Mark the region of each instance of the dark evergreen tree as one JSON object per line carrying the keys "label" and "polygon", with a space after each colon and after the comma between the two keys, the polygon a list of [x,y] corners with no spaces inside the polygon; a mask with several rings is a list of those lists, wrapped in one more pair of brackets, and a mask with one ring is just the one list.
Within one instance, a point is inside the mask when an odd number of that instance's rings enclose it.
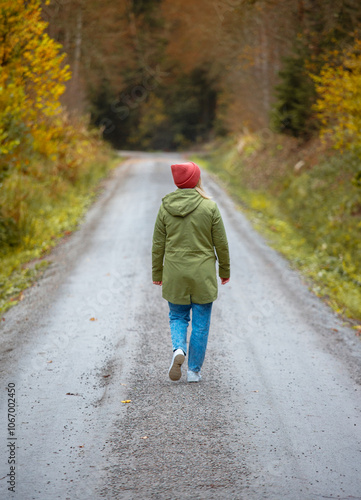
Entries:
{"label": "dark evergreen tree", "polygon": [[306,65],[309,58],[309,55],[304,47],[298,42],[294,50],[294,54],[284,59],[283,69],[279,72],[280,82],[275,89],[276,101],[271,112],[271,125],[276,131],[292,135],[296,137],[302,137],[306,138],[310,136],[317,126],[317,122],[314,117],[312,106],[315,101],[316,96],[315,87],[313,82],[309,75],[309,71]]}

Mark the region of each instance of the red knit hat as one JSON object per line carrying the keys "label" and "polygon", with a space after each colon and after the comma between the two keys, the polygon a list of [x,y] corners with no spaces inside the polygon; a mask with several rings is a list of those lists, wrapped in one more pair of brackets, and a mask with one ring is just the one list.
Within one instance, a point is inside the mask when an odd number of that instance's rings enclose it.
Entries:
{"label": "red knit hat", "polygon": [[186,163],[171,165],[171,168],[174,181],[177,187],[182,189],[187,188],[194,188],[197,184],[199,180],[201,172],[199,166],[192,162],[188,162]]}

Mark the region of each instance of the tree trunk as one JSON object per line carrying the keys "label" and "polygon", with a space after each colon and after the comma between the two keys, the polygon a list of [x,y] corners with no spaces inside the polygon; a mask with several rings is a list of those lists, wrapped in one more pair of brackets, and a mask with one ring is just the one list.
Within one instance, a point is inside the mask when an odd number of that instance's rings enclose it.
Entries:
{"label": "tree trunk", "polygon": [[73,74],[73,79],[76,86],[79,80],[79,69],[81,56],[82,36],[82,4],[80,4],[78,9],[77,16],[76,26],[75,43],[74,57]]}
{"label": "tree trunk", "polygon": [[270,95],[269,88],[270,90],[269,59],[269,48],[268,43],[269,43],[267,30],[266,17],[268,13],[264,12],[260,20],[260,35],[261,57],[262,91],[263,109],[266,122],[268,116],[270,105]]}

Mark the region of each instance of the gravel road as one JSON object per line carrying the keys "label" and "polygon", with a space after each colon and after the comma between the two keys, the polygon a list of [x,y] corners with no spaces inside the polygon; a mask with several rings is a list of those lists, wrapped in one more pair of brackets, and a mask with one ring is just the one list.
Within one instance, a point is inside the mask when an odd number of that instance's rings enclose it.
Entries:
{"label": "gravel road", "polygon": [[[202,383],[186,384],[185,374],[179,382],[171,382],[167,375],[171,354],[166,302],[161,297],[161,289],[151,284],[151,237],[161,197],[174,189],[169,166],[181,158],[174,154],[134,154],[115,171],[78,231],[58,246],[51,256],[52,263],[41,280],[24,294],[24,300],[5,315],[0,327],[0,374],[3,391],[0,419],[0,498],[27,500],[80,499],[256,499],[361,499],[361,341],[321,301],[311,294],[297,273],[274,251],[268,247],[213,179],[204,173],[204,185],[218,203],[227,229],[231,255],[231,283],[221,287],[214,309]],[[15,383],[17,412],[14,436],[8,440],[7,387]],[[8,490],[10,468],[8,457],[15,451],[15,493]]]}

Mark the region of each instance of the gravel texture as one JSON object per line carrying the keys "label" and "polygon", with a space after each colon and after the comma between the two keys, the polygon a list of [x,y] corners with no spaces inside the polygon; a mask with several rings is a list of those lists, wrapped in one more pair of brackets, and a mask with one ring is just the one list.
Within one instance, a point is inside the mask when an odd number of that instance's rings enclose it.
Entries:
{"label": "gravel texture", "polygon": [[3,451],[8,441],[6,393],[8,382],[16,384],[16,492],[7,491],[7,451],[0,454],[0,498],[25,500],[152,499],[315,499],[322,498],[361,499],[361,342],[321,301],[311,294],[296,272],[258,236],[214,179],[204,173],[204,184],[220,207],[228,235],[231,254],[231,282],[219,288],[219,299],[215,302],[207,353],[200,384],[187,384],[185,371],[180,382],[171,382],[167,375],[171,354],[167,304],[161,297],[161,289],[151,284],[151,241],[153,226],[161,198],[174,188],[169,166],[182,158],[173,154],[134,154],[115,171],[78,231],[55,249],[51,256],[52,263],[41,280],[24,294],[24,300],[6,314],[0,328],[0,375],[5,396],[1,399],[0,437]]}

